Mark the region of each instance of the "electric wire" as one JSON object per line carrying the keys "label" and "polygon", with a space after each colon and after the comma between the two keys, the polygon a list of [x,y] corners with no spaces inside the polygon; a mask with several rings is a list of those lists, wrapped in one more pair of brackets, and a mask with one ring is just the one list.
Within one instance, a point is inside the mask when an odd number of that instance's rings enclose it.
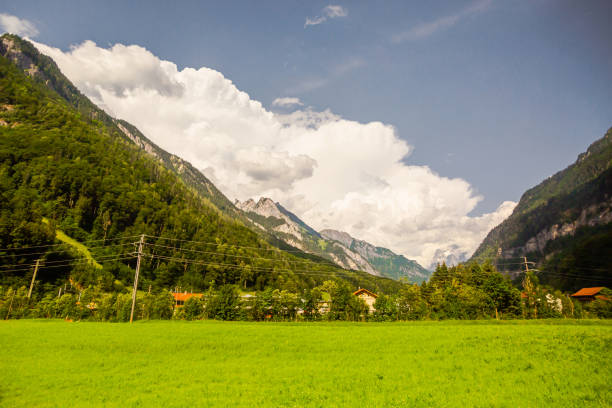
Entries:
{"label": "electric wire", "polygon": [[227,245],[233,248],[240,248],[257,250],[281,253],[293,253],[308,254],[307,252],[299,250],[283,250],[275,247],[267,248],[236,245],[229,243],[222,243],[206,241],[197,241],[180,239],[163,237],[154,236],[145,234],[145,237],[172,241],[181,242],[194,243],[202,245]]}
{"label": "electric wire", "polygon": [[[172,249],[178,252],[186,251],[194,253],[214,255],[219,255],[227,257],[249,259],[265,260],[274,261],[280,261],[288,263],[313,263],[314,261],[305,260],[303,261],[296,261],[286,260],[271,258],[265,258],[243,255],[236,255],[213,251],[202,251],[184,248],[180,248],[155,244],[144,243],[145,246],[159,248]],[[321,264],[337,267],[339,266],[330,262],[315,262],[320,265],[323,265]]]}
{"label": "electric wire", "polygon": [[[17,249],[32,249],[37,248],[54,247],[64,245],[66,245],[66,243],[58,243],[56,244],[51,244],[35,246],[30,246],[14,248],[0,248],[0,251],[5,251]],[[79,243],[83,244],[93,242],[108,241],[112,241],[125,239],[137,237],[139,237],[142,235],[132,235],[134,236],[129,236],[114,238],[101,239],[95,240],[82,241]]]}
{"label": "electric wire", "polygon": [[[74,261],[63,264],[46,266],[47,265],[39,265],[39,269],[43,269],[56,268],[76,265],[83,264],[92,264],[91,260],[85,260],[83,261]],[[23,269],[18,269],[0,270],[0,273],[15,272],[19,272],[30,271],[31,267]],[[134,255],[128,255],[130,256],[118,257],[110,259],[106,259],[105,261],[121,260],[130,259],[134,259]]]}
{"label": "electric wire", "polygon": [[[25,257],[37,255],[43,255],[66,252],[68,250],[51,250],[49,251],[38,252],[26,253],[18,253],[12,254],[0,255],[0,258],[19,257]],[[94,252],[101,249],[117,247],[122,246],[130,246],[138,243],[129,242],[131,243],[117,244],[108,245],[89,247],[85,248],[91,252]],[[70,246],[70,244],[65,243],[65,245]]]}

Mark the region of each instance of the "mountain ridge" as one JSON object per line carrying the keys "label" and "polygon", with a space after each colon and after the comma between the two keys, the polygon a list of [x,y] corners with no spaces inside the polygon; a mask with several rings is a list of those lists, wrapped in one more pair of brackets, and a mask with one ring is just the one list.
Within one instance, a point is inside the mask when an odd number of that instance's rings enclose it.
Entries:
{"label": "mountain ridge", "polygon": [[[473,260],[495,259],[500,263],[516,262],[524,257],[536,262],[538,268],[542,270],[541,279],[545,282],[566,290],[574,290],[589,282],[609,286],[612,282],[612,260],[609,256],[609,249],[612,245],[612,127],[602,137],[592,143],[586,151],[578,156],[575,162],[525,192],[510,217],[490,232],[472,256]],[[593,278],[595,269],[601,272],[595,276],[609,275],[601,279]]]}
{"label": "mountain ridge", "polygon": [[374,275],[387,277],[398,280],[403,278],[413,281],[422,281],[427,279],[430,273],[416,262],[396,254],[385,248],[375,246],[364,241],[354,239],[348,233],[328,229],[318,232],[309,226],[298,217],[286,209],[281,204],[266,197],[261,197],[257,202],[251,198],[243,202],[236,200],[235,206],[245,212],[257,228],[265,230],[291,245],[304,251],[326,259],[346,269],[359,269]]}
{"label": "mountain ridge", "polygon": [[321,235],[330,239],[335,240],[341,239],[343,244],[351,250],[356,252],[366,259],[370,264],[384,276],[399,279],[408,277],[414,280],[419,281],[427,280],[431,273],[414,260],[410,260],[403,255],[399,255],[388,249],[383,247],[376,246],[366,241],[354,238],[348,233],[329,229],[321,230]]}

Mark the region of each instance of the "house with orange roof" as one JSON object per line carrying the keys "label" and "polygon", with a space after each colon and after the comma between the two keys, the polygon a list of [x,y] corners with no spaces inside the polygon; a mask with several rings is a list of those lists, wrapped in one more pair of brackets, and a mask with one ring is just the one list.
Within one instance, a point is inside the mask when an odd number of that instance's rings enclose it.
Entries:
{"label": "house with orange roof", "polygon": [[174,307],[180,307],[184,306],[186,300],[192,297],[196,297],[200,298],[204,297],[202,293],[174,292],[172,293],[174,300]]}
{"label": "house with orange roof", "polygon": [[570,296],[584,302],[589,302],[597,299],[606,300],[612,300],[600,293],[606,287],[593,287],[589,288],[583,288]]}

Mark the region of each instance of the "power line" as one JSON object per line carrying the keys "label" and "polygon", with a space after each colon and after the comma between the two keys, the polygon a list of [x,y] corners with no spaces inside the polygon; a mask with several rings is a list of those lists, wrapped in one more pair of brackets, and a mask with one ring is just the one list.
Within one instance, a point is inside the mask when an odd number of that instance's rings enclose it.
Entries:
{"label": "power line", "polygon": [[548,270],[538,270],[538,272],[555,275],[573,277],[581,277],[579,278],[586,277],[592,278],[607,279],[612,279],[612,275],[604,277],[605,276],[591,275],[586,275],[588,276],[561,272],[554,271]]}
{"label": "power line", "polygon": [[[0,258],[19,257],[26,257],[30,256],[48,254],[60,253],[67,252],[64,250],[52,250],[48,251],[39,252],[25,253],[18,253],[14,254],[0,255]],[[131,242],[129,243],[117,244],[97,246],[91,247],[86,247],[87,250],[94,252],[101,249],[117,247],[124,246],[130,246],[135,244]],[[70,246],[70,244],[65,243],[65,245]]]}
{"label": "power line", "polygon": [[[241,265],[220,263],[201,261],[189,258],[180,258],[170,257],[159,255],[145,254],[144,256],[151,258],[155,258],[168,260],[175,261],[179,263],[195,264],[209,266],[222,266],[230,268],[242,268],[249,267],[254,270],[279,271],[293,271],[293,270],[285,268],[267,267],[263,267],[251,265]],[[255,259],[260,259],[258,258],[252,258]]]}
{"label": "power line", "polygon": [[186,258],[176,258],[163,256],[159,255],[143,254],[143,256],[153,259],[160,259],[172,261],[179,263],[207,266],[215,266],[224,267],[230,269],[243,269],[248,267],[252,270],[258,271],[279,272],[289,272],[295,274],[326,274],[327,276],[332,275],[343,275],[349,277],[357,277],[358,272],[345,270],[324,271],[310,270],[305,270],[271,267],[261,267],[250,265],[240,265],[209,262],[200,261]]}
{"label": "power line", "polygon": [[[546,269],[535,269],[531,271],[533,271],[547,274],[552,275],[556,275],[569,277],[577,279],[594,280],[600,281],[612,278],[612,276],[588,275],[589,276],[581,275],[572,275],[564,273]],[[451,278],[461,278],[464,273],[451,272],[450,270],[445,272],[441,272],[435,271],[430,277]],[[497,271],[500,273],[525,273],[525,270],[516,270],[514,271]]]}
{"label": "power line", "polygon": [[274,251],[280,253],[293,253],[308,254],[307,252],[299,250],[282,250],[275,247],[269,248],[255,247],[236,245],[229,243],[208,242],[204,241],[198,241],[179,239],[146,235],[145,237],[165,240],[181,242],[194,243],[202,245],[228,245],[234,248],[238,248],[251,249],[265,251]]}
{"label": "power line", "polygon": [[242,255],[238,255],[228,254],[223,252],[207,251],[203,251],[195,250],[184,248],[180,248],[155,244],[151,244],[145,243],[144,246],[163,248],[172,249],[179,252],[185,251],[195,253],[215,255],[220,255],[228,257],[236,258],[251,259],[263,260],[276,261],[280,261],[290,263],[315,263],[320,265],[323,264],[335,267],[338,267],[338,265],[327,261],[323,262],[316,262],[307,260],[301,261],[293,261],[280,259],[268,258],[257,257]]}
{"label": "power line", "polygon": [[[5,251],[19,249],[19,250],[24,249],[32,249],[37,248],[54,247],[64,245],[66,245],[66,243],[59,243],[57,244],[51,244],[35,246],[30,246],[14,248],[0,248],[0,251]],[[126,239],[141,236],[139,235],[135,235],[131,236],[128,236],[116,238],[111,238],[94,240],[82,241],[80,242],[81,244],[93,242],[110,241],[112,241]]]}
{"label": "power line", "polygon": [[[103,260],[106,258],[108,258],[122,255],[126,255],[129,253],[125,253],[121,254],[114,254],[110,255],[100,256],[96,259],[92,259],[88,261],[93,262],[98,259]],[[12,265],[0,265],[0,267],[7,267],[26,266],[33,266],[36,264],[14,264]],[[70,260],[58,260],[54,261],[47,261],[44,263],[48,264],[52,264],[66,262],[70,262]]]}
{"label": "power line", "polygon": [[[38,269],[45,269],[63,267],[76,265],[81,264],[91,264],[91,261],[87,260],[85,261],[77,261],[69,262],[65,264],[47,266],[41,265]],[[19,272],[28,271],[32,268],[28,267],[29,268],[20,269],[4,270],[0,270],[0,273],[13,272]],[[119,257],[111,259],[106,259],[103,261],[123,260],[128,259],[132,259],[135,257],[132,255],[128,255],[130,256]]]}

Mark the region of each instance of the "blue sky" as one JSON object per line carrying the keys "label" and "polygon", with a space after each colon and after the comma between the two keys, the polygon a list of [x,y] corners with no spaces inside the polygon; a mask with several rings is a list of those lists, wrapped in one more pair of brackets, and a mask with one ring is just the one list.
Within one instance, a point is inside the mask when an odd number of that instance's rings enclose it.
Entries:
{"label": "blue sky", "polygon": [[[474,0],[470,1],[404,2],[245,1],[241,2],[89,1],[36,1],[0,2],[0,12],[26,19],[36,25],[36,41],[67,51],[71,45],[90,40],[104,48],[119,43],[140,45],[160,59],[174,62],[180,69],[206,67],[218,71],[270,111],[287,112],[271,105],[278,97],[295,97],[318,113],[327,109],[343,118],[362,123],[378,121],[394,127],[396,135],[414,149],[402,160],[408,165],[427,166],[442,177],[462,178],[483,198],[469,213],[470,217],[492,212],[505,200],[517,201],[525,190],[568,165],[612,124],[612,1],[500,1]],[[308,19],[318,24],[305,25]]]}
{"label": "blue sky", "polygon": [[303,27],[306,19],[316,17],[329,2],[282,1],[248,2],[191,2],[111,1],[26,1],[3,3],[2,10],[34,22],[44,43],[61,48],[90,39],[101,45],[118,43],[142,45],[163,59],[191,67],[207,66],[219,70],[242,90],[267,105],[280,96],[295,96],[318,109],[328,108],[342,116],[363,122],[377,120],[396,126],[399,135],[416,148],[407,161],[428,166],[445,176],[466,178],[484,197],[475,213],[492,210],[503,200],[518,200],[522,192],[568,164],[612,124],[612,3],[608,1],[497,1],[429,35],[396,43],[393,38],[414,26],[458,14],[473,5],[474,1],[404,2],[360,2],[338,3],[348,11],[347,16],[334,18],[314,26]]}

